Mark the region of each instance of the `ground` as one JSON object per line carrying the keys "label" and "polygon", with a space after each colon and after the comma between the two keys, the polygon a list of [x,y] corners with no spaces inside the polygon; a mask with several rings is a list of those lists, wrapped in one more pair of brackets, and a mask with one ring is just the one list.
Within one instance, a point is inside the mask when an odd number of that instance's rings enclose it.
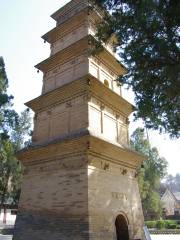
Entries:
{"label": "ground", "polygon": [[12,236],[8,236],[8,235],[5,236],[0,234],[0,240],[12,240]]}
{"label": "ground", "polygon": [[152,240],[180,240],[180,235],[153,235],[151,236]]}
{"label": "ground", "polygon": [[[152,235],[152,240],[180,240],[180,235]],[[0,235],[0,240],[12,240],[12,236],[6,236]]]}

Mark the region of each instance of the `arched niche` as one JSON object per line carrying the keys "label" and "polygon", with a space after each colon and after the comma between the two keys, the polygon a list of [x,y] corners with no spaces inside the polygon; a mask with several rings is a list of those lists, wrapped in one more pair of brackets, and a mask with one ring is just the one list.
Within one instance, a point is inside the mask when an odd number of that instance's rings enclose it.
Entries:
{"label": "arched niche", "polygon": [[118,215],[115,221],[116,235],[116,239],[119,240],[128,240],[130,239],[129,236],[128,221],[124,215],[123,214],[119,214],[121,215]]}

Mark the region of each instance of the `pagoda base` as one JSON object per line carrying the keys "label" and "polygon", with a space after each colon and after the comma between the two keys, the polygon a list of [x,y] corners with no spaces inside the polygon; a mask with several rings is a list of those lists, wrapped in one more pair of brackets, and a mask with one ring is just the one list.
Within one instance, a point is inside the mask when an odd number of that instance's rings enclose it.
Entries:
{"label": "pagoda base", "polygon": [[89,135],[85,135],[77,138],[63,140],[32,148],[21,152],[18,157],[26,167],[23,182],[21,198],[20,197],[19,211],[15,227],[15,232],[13,240],[87,240],[123,240],[144,239],[142,230],[144,223],[138,186],[136,176],[136,169],[142,160],[142,156],[129,150],[97,138]]}
{"label": "pagoda base", "polygon": [[78,240],[82,240],[89,239],[88,222],[88,217],[70,217],[64,216],[64,217],[60,214],[51,213],[51,214],[43,212],[43,213],[34,212],[34,213],[31,212],[27,213],[23,212],[18,215],[18,217],[15,230],[15,234],[13,240],[51,240],[49,239],[56,240],[71,240],[69,239]]}

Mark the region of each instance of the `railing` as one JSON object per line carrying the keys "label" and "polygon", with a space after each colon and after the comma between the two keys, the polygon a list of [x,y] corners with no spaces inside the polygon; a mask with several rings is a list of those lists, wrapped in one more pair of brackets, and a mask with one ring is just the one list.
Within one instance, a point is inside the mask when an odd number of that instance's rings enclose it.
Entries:
{"label": "railing", "polygon": [[155,229],[151,229],[149,230],[150,234],[159,235],[180,235],[180,229],[165,229],[159,230]]}
{"label": "railing", "polygon": [[149,230],[148,230],[147,226],[144,226],[143,228],[146,239],[147,240],[152,240],[150,234]]}

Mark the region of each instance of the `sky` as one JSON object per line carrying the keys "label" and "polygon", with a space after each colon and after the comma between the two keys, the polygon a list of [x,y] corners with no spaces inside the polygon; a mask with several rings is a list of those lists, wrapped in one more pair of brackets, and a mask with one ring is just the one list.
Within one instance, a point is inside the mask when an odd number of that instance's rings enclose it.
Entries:
{"label": "sky", "polygon": [[[47,1],[43,0],[32,0],[28,1],[22,0],[0,0],[0,7],[1,11],[0,18],[0,56],[3,56],[6,65],[6,69],[9,81],[9,87],[8,92],[14,96],[14,107],[19,112],[24,109],[24,103],[40,95],[42,86],[42,74],[37,72],[37,69],[34,68],[34,65],[49,57],[50,51],[49,44],[44,42],[41,38],[41,36],[50,30],[55,27],[55,21],[50,16],[63,5],[70,1],[68,0],[51,0]],[[169,164],[168,173],[174,175],[179,172],[180,174],[180,140],[171,140],[168,135],[161,135],[156,131],[150,131],[149,133],[151,145],[158,148],[160,156],[165,157]],[[133,104],[133,94],[130,92],[124,91],[124,97]],[[137,126],[142,126],[141,122],[134,123],[133,120],[130,126],[130,134]]]}

